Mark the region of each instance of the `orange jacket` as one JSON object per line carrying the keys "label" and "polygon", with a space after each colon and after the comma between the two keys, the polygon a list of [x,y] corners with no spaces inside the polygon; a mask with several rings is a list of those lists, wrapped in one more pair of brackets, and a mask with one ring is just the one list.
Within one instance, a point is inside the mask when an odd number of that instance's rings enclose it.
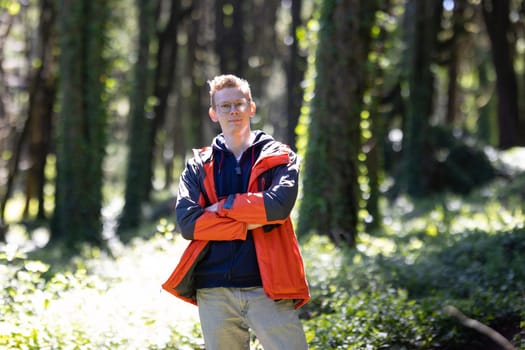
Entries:
{"label": "orange jacket", "polygon": [[[247,193],[231,195],[220,201],[216,196],[213,172],[213,159],[211,147],[194,150],[194,158],[189,161],[179,187],[178,202],[184,196],[186,201],[196,189],[199,193],[193,197],[198,205],[192,206],[195,213],[185,215],[191,223],[179,222],[183,236],[192,239],[169,278],[161,287],[184,301],[197,305],[196,292],[193,282],[192,273],[200,259],[206,253],[209,240],[223,240],[246,239],[248,222],[266,225],[252,231],[263,287],[267,296],[273,299],[294,299],[296,308],[302,307],[310,298],[302,259],[289,214],[284,218],[268,218],[268,213],[282,187],[290,186],[289,181],[297,177],[289,175],[297,171],[296,155],[287,146],[275,141],[265,146],[252,169]],[[263,173],[278,167],[279,170],[270,184],[265,184]],[[218,213],[204,211],[203,207],[219,201],[219,209]]]}

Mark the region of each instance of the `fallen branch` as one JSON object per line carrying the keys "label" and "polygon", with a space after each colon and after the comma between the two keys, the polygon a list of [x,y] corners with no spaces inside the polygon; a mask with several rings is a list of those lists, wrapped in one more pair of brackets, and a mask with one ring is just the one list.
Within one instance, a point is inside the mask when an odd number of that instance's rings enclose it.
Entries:
{"label": "fallen branch", "polygon": [[455,317],[465,326],[473,329],[487,336],[499,345],[506,350],[515,350],[515,347],[503,336],[498,332],[490,327],[474,319],[470,318],[465,315],[459,310],[453,306],[448,306],[444,309],[451,315]]}

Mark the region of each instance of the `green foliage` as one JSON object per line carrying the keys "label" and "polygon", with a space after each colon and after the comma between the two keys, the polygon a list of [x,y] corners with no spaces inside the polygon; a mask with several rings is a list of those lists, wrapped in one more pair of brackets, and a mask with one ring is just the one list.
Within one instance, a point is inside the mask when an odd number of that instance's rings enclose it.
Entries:
{"label": "green foliage", "polygon": [[[490,150],[469,135],[449,127],[433,126],[426,131],[426,138],[422,142],[421,160],[418,166],[421,178],[420,191],[417,197],[421,198],[427,195],[449,191],[460,194],[468,194],[493,180],[497,175],[496,168],[487,155]],[[388,163],[395,164],[399,167],[402,163],[396,160],[396,152],[387,149]],[[399,192],[403,183],[398,177],[393,192]],[[395,173],[399,168],[386,170]]]}
{"label": "green foliage", "polygon": [[[324,235],[311,237],[303,243],[303,252],[313,299],[300,312],[311,349],[454,349],[471,350],[484,348],[490,341],[478,332],[463,325],[447,312],[447,306],[454,306],[468,316],[500,332],[519,349],[525,349],[525,217],[523,207],[523,176],[517,176],[509,183],[496,182],[463,198],[450,194],[414,202],[402,196],[392,203],[383,203],[384,225],[380,232],[361,233],[356,249],[338,248]],[[68,262],[56,251],[44,250],[30,259],[11,243],[0,247],[0,348],[43,349],[202,349],[203,343],[197,319],[197,309],[165,293],[159,293],[160,285],[168,276],[187,242],[174,234],[174,224],[164,218],[156,224],[156,233],[152,238],[153,224],[143,227],[144,232],[127,246],[110,241],[110,254],[98,248],[87,248]],[[252,345],[257,348],[257,341],[252,338]]]}
{"label": "green foliage", "polygon": [[496,171],[487,156],[482,150],[481,145],[475,144],[472,140],[465,136],[459,137],[455,136],[454,131],[441,127],[432,127],[429,132],[429,137],[428,144],[426,148],[432,152],[427,156],[432,160],[432,165],[427,174],[430,192],[448,190],[458,193],[466,194],[494,179]]}
{"label": "green foliage", "polygon": [[[367,349],[430,348],[436,328],[433,324],[437,316],[409,297],[407,291],[386,282],[385,270],[375,257],[370,257],[363,253],[348,251],[333,252],[310,261],[308,271],[314,271],[318,273],[310,276],[312,287],[313,301],[305,307],[309,319],[304,323],[310,346],[314,349]],[[306,255],[310,257],[309,252],[316,247],[331,245],[325,239],[313,238],[306,246]],[[335,259],[326,258],[334,255]]]}
{"label": "green foliage", "polygon": [[67,262],[55,263],[55,256],[47,258],[54,263],[48,264],[30,259],[11,245],[0,247],[0,338],[0,348],[5,349],[168,349],[202,349],[202,343],[194,306],[180,302],[166,293],[159,293],[160,285],[174,266],[173,253],[178,254],[184,245],[179,239],[174,240],[172,234],[166,232],[158,235],[148,241],[137,240],[127,248],[114,242],[111,256],[96,248],[84,249],[83,254]]}
{"label": "green foliage", "polygon": [[[487,337],[461,324],[447,312],[447,305],[453,305],[468,316],[498,331],[510,340],[518,349],[525,349],[524,304],[525,276],[525,219],[520,208],[515,207],[516,201],[510,200],[508,208],[490,199],[483,201],[476,194],[469,200],[448,196],[442,201],[454,203],[446,207],[436,198],[418,203],[400,202],[384,210],[392,216],[386,220],[392,225],[373,235],[362,234],[356,250],[337,249],[325,238],[313,237],[303,246],[312,292],[312,301],[302,310],[311,349],[481,349],[491,342]],[[479,220],[482,216],[490,220]]]}

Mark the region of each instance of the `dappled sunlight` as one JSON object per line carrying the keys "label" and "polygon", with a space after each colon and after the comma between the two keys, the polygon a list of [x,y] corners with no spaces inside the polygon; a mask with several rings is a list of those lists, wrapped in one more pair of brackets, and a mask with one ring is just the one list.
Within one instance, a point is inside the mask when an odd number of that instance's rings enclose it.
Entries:
{"label": "dappled sunlight", "polygon": [[389,256],[395,253],[397,249],[397,246],[393,238],[375,237],[364,233],[359,235],[359,242],[356,247],[358,251],[366,255],[375,256],[381,254],[387,256]]}
{"label": "dappled sunlight", "polygon": [[483,212],[467,213],[465,211],[464,215],[458,215],[450,222],[450,233],[461,233],[467,231],[479,231],[496,232],[505,230],[509,230],[517,228],[523,228],[525,223],[525,217],[521,211],[512,211],[500,206],[495,203],[488,203]]}
{"label": "dappled sunlight", "polygon": [[525,147],[515,147],[508,150],[499,153],[501,162],[509,168],[517,172],[521,171],[521,172],[525,171]]}
{"label": "dappled sunlight", "polygon": [[307,275],[316,279],[317,280],[326,281],[332,279],[339,270],[343,263],[343,256],[337,247],[331,242],[327,236],[318,236],[316,235],[311,237],[307,242],[303,244],[301,250],[303,255],[305,266],[305,270]]}
{"label": "dappled sunlight", "polygon": [[[76,272],[56,273],[44,288],[41,281],[40,287],[28,295],[32,305],[26,305],[17,313],[18,322],[0,321],[0,341],[2,334],[13,334],[25,335],[29,338],[36,337],[34,341],[44,348],[70,348],[85,339],[85,344],[82,349],[116,348],[137,349],[156,348],[174,348],[173,341],[179,337],[196,338],[195,333],[198,318],[197,307],[181,301],[161,289],[161,285],[168,277],[178,260],[187,242],[178,237],[171,239],[160,234],[148,241],[136,240],[128,247],[123,247],[118,257],[111,257],[95,249],[88,252],[93,256],[86,258],[76,258]],[[26,281],[36,280],[33,274],[46,271],[49,267],[42,263],[26,262],[25,267],[17,273],[17,279],[27,275]],[[193,343],[199,343],[199,339],[194,339]],[[176,348],[184,348],[183,344]]]}
{"label": "dappled sunlight", "polygon": [[6,203],[5,216],[5,222],[9,224],[9,223],[13,223],[18,222],[22,219],[23,211],[25,204],[25,197],[21,193],[17,193]]}
{"label": "dappled sunlight", "polygon": [[[442,202],[436,201],[431,207],[427,202],[423,205],[430,207],[415,214],[415,206],[406,204],[401,208],[394,206],[385,208],[386,215],[384,221],[383,232],[390,236],[404,237],[420,233],[424,233],[429,236],[436,236],[447,233],[454,234],[469,231],[478,231],[495,232],[525,227],[525,215],[520,205],[511,201],[505,204],[493,196],[483,196],[485,201],[464,199],[449,194],[443,196]],[[494,188],[481,191],[494,191]]]}

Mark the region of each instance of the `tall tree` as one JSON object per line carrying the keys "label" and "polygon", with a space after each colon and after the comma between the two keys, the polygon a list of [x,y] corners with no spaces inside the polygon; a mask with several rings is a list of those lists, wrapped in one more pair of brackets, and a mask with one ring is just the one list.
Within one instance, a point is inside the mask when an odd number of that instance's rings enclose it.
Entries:
{"label": "tall tree", "polygon": [[79,242],[101,243],[101,217],[103,172],[102,165],[105,153],[107,113],[105,99],[105,80],[108,65],[104,55],[107,42],[105,33],[109,15],[109,2],[104,0],[60,0],[58,4],[60,47],[60,87],[59,96],[60,110],[57,123],[57,138],[56,153],[57,157],[56,198],[52,229],[52,238],[63,238],[68,246],[77,247]]}
{"label": "tall tree", "polygon": [[304,194],[301,201],[298,233],[311,231],[328,234],[335,243],[353,245],[357,231],[359,194],[357,160],[361,145],[360,115],[361,111],[361,104],[366,83],[366,67],[370,38],[370,29],[373,23],[377,6],[376,1],[359,0],[325,0],[321,4],[319,42],[316,53],[316,63],[315,96],[311,104],[310,122],[308,130],[308,145],[306,150],[303,180]]}
{"label": "tall tree", "polygon": [[26,204],[23,216],[28,216],[30,200],[35,197],[38,203],[37,214],[37,219],[45,219],[44,199],[45,169],[47,156],[51,150],[52,140],[52,132],[53,108],[55,101],[57,86],[57,67],[55,21],[56,15],[55,2],[51,0],[40,0],[39,4],[40,16],[38,34],[39,38],[36,57],[39,64],[33,71],[30,78],[29,87],[28,119],[30,123],[29,140],[29,155],[31,163],[26,179]]}
{"label": "tall tree", "polygon": [[[364,107],[367,111],[363,113],[362,132],[364,144],[362,148],[364,161],[366,165],[366,174],[362,174],[361,188],[364,188],[363,194],[367,215],[364,220],[366,224],[366,229],[371,231],[381,227],[381,214],[379,202],[381,195],[380,187],[385,169],[384,158],[387,123],[387,115],[384,111],[391,108],[388,101],[390,84],[398,85],[398,79],[392,79],[395,83],[387,80],[387,69],[383,63],[390,60],[395,47],[392,43],[396,40],[400,32],[396,25],[393,29],[389,24],[390,19],[395,18],[392,14],[399,5],[396,1],[388,0],[381,3],[372,32],[372,38],[370,50],[368,69],[368,89]],[[368,184],[364,183],[367,178]]]}
{"label": "tall tree", "polygon": [[457,121],[458,101],[458,73],[460,62],[460,51],[461,39],[465,32],[464,25],[465,20],[464,17],[465,8],[467,5],[467,1],[456,1],[453,10],[451,21],[452,21],[451,27],[451,36],[447,44],[447,69],[448,77],[447,100],[446,114],[445,119],[448,125],[452,125]]}
{"label": "tall tree", "polygon": [[188,108],[184,122],[185,131],[184,136],[185,145],[187,150],[197,147],[201,147],[206,142],[204,135],[205,116],[203,116],[203,105],[209,104],[209,95],[207,94],[206,79],[203,67],[206,63],[202,61],[207,49],[203,45],[204,39],[202,35],[204,18],[206,17],[205,10],[202,5],[199,9],[200,18],[194,18],[190,21],[188,31],[188,40],[186,60],[186,69],[188,76],[186,77],[189,81],[189,93],[186,100]]}
{"label": "tall tree", "polygon": [[[0,2],[0,100],[0,166],[7,170],[7,174],[0,174],[0,189],[1,193],[0,200],[0,241],[4,241],[7,228],[5,221],[5,211],[8,199],[12,192],[14,180],[18,167],[20,145],[23,138],[22,132],[18,132],[15,126],[11,125],[12,121],[9,115],[7,105],[8,87],[6,73],[4,66],[4,62],[6,55],[5,51],[7,42],[15,21],[15,16],[18,12],[7,10],[9,3]],[[12,132],[5,132],[8,130]]]}
{"label": "tall tree", "polygon": [[[192,7],[182,8],[179,0],[164,1],[152,2],[145,4],[139,3],[139,29],[140,33],[139,46],[139,58],[137,64],[142,66],[136,68],[135,79],[140,79],[134,86],[131,117],[132,121],[128,145],[130,150],[129,154],[125,193],[125,205],[120,221],[120,230],[137,227],[141,220],[142,214],[141,207],[150,200],[155,163],[158,136],[165,121],[168,108],[168,101],[173,89],[175,76],[178,47],[177,41],[179,25],[185,15],[191,12]],[[163,16],[168,17],[163,24]],[[157,47],[157,52],[153,51],[153,47]]]}
{"label": "tall tree", "polygon": [[220,72],[225,74],[230,73],[242,76],[245,68],[244,66],[245,58],[244,51],[245,47],[244,36],[244,25],[243,0],[217,0],[215,3],[215,10],[216,16],[215,20],[216,32],[215,47],[219,60]]}
{"label": "tall tree", "polygon": [[[145,158],[147,162],[144,166],[144,170],[149,171],[148,177],[153,180],[154,174],[154,163],[156,151],[157,138],[160,130],[165,122],[168,109],[168,100],[173,91],[175,77],[178,48],[177,40],[180,24],[184,17],[191,13],[193,6],[182,8],[179,0],[170,0],[169,11],[164,11],[163,1],[161,1],[157,9],[156,20],[157,24],[161,22],[161,15],[169,14],[168,18],[165,24],[157,30],[156,39],[158,50],[156,54],[155,67],[153,86],[153,94],[156,102],[155,103],[151,130],[150,131],[148,144],[150,156]],[[149,199],[151,190],[152,181],[149,181],[147,190],[146,199]]]}
{"label": "tall tree", "polygon": [[286,66],[287,86],[287,121],[286,142],[295,147],[296,139],[295,129],[299,118],[303,92],[301,85],[306,69],[306,61],[305,57],[301,56],[299,48],[299,39],[298,32],[303,24],[301,18],[302,0],[291,0],[291,13],[292,21],[290,29],[290,35],[291,41],[289,53],[289,59]]}
{"label": "tall tree", "polygon": [[499,144],[500,148],[505,149],[519,145],[519,121],[517,91],[517,84],[512,46],[509,41],[511,28],[509,16],[510,16],[510,0],[482,0],[482,10],[489,38],[492,46],[491,53],[494,66],[496,73],[496,84],[498,99],[498,108]]}
{"label": "tall tree", "polygon": [[125,204],[119,222],[119,231],[137,227],[141,221],[142,215],[142,206],[146,202],[151,179],[151,171],[145,167],[151,163],[147,159],[151,156],[150,147],[150,134],[152,129],[153,111],[154,106],[151,98],[153,91],[153,71],[150,66],[151,60],[151,49],[155,27],[155,1],[143,0],[137,0],[139,33],[138,44],[138,55],[134,70],[133,84],[131,93],[130,128],[128,136],[128,147],[129,151],[126,178]]}
{"label": "tall tree", "polygon": [[428,136],[429,120],[433,110],[434,82],[434,75],[431,68],[436,47],[442,12],[442,0],[409,0],[406,6],[405,18],[406,24],[406,60],[404,68],[407,75],[409,97],[408,98],[408,110],[404,127],[403,152],[403,167],[402,188],[411,195],[420,196],[425,195],[425,142]]}

